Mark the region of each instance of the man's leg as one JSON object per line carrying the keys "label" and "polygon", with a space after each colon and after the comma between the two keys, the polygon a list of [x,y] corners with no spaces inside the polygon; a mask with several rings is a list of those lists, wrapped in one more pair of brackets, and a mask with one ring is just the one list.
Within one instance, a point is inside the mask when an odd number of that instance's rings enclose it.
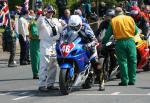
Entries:
{"label": "man's leg", "polygon": [[50,66],[48,68],[47,81],[46,79],[47,84],[47,88],[51,90],[58,90],[58,88],[54,87],[54,84],[56,79],[57,67],[57,62],[55,58],[51,58],[50,62],[48,66]]}
{"label": "man's leg", "polygon": [[26,65],[28,63],[25,63],[25,55],[26,54],[25,50],[26,52],[25,47],[25,42],[23,37],[20,33],[19,37],[20,49],[20,65]]}
{"label": "man's leg", "polygon": [[33,75],[33,78],[36,78],[34,79],[38,78],[39,65],[40,61],[40,54],[39,45],[39,41],[31,40],[30,43],[30,49],[31,63]]}
{"label": "man's leg", "polygon": [[126,51],[127,53],[126,48],[126,41],[122,40],[118,41],[116,43],[116,53],[118,61],[120,67],[118,68],[120,68],[121,78],[121,83],[118,85],[127,85],[129,80],[128,76],[128,72],[127,59],[127,55]]}
{"label": "man's leg", "polygon": [[136,50],[136,46],[133,40],[130,40],[128,43],[128,69],[129,81],[129,85],[132,85],[133,83],[133,86],[136,80],[136,71],[137,63]]}
{"label": "man's leg", "polygon": [[29,65],[30,63],[30,58],[29,51],[30,53],[29,47],[30,49],[29,44],[29,38],[27,37],[26,36],[27,40],[25,42],[25,60]]}
{"label": "man's leg", "polygon": [[46,92],[48,91],[46,83],[47,76],[47,72],[48,64],[45,58],[45,55],[42,55],[41,53],[40,58],[40,63],[39,76],[39,91]]}
{"label": "man's leg", "polygon": [[16,41],[13,37],[12,39],[13,39],[10,45],[11,45],[10,50],[10,55],[8,63],[8,67],[13,67],[17,66],[15,61],[14,61],[16,50]]}
{"label": "man's leg", "polygon": [[105,90],[104,83],[104,72],[103,67],[104,57],[102,56],[98,56],[97,50],[95,47],[93,48],[92,49],[93,54],[92,52],[93,56],[92,54],[91,58],[92,56],[95,57],[91,62],[92,66],[94,69],[95,73],[98,78],[99,84],[99,90],[101,91]]}

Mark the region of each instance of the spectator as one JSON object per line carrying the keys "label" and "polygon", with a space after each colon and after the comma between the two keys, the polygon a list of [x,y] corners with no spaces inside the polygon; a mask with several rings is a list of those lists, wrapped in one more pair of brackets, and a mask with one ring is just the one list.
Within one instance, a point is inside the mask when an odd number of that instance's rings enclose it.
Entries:
{"label": "spectator", "polygon": [[14,61],[16,50],[16,43],[17,35],[15,29],[15,19],[14,15],[12,16],[11,17],[11,25],[10,23],[11,29],[11,34],[12,32],[11,37],[11,41],[10,46],[11,44],[10,49],[10,55],[8,65],[8,67],[16,67],[17,65],[15,59]]}
{"label": "spectator", "polygon": [[64,12],[64,16],[61,17],[62,21],[63,19],[67,25],[70,17],[70,13],[71,14],[69,9],[65,9]]}
{"label": "spectator", "polygon": [[107,9],[106,4],[105,2],[100,2],[99,12],[99,16],[102,17],[103,17]]}
{"label": "spectator", "polygon": [[32,18],[29,25],[29,31],[30,45],[30,49],[31,63],[33,75],[33,79],[39,79],[38,75],[40,63],[40,44],[39,46],[40,43],[38,31],[36,19],[34,18]]}
{"label": "spectator", "polygon": [[82,21],[82,23],[88,23],[87,19],[82,16],[82,11],[80,9],[76,9],[74,12],[74,15],[79,15],[81,17]]}
{"label": "spectator", "polygon": [[2,43],[3,47],[3,51],[7,51],[10,52],[9,60],[8,61],[8,67],[16,67],[17,65],[15,59],[14,61],[16,50],[16,37],[17,37],[15,32],[14,17],[10,19],[10,21],[6,27],[5,25],[5,31],[4,31],[2,36],[3,40],[3,45]]}
{"label": "spectator", "polygon": [[29,15],[32,20],[36,18],[36,16],[33,10],[30,10],[29,13]]}
{"label": "spectator", "polygon": [[88,19],[90,16],[91,18],[91,7],[90,0],[82,0],[82,7],[83,17],[84,17]]}
{"label": "spectator", "polygon": [[23,11],[19,19],[19,30],[18,28],[19,35],[20,49],[20,65],[26,65],[30,64],[29,55],[29,40],[28,36],[29,36],[28,26],[29,24],[27,20],[26,21],[26,17],[28,17],[28,11]]}
{"label": "spectator", "polygon": [[58,13],[59,11],[58,15],[59,13],[59,18],[63,16],[63,13],[66,8],[67,4],[67,0],[56,0],[56,4],[58,8]]}

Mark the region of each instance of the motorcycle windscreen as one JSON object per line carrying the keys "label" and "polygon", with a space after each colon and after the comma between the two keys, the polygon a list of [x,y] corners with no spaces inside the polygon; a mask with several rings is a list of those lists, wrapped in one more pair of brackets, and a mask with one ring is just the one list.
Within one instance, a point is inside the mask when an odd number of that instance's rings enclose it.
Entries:
{"label": "motorcycle windscreen", "polygon": [[61,43],[71,43],[79,36],[78,32],[72,30],[66,33],[67,34],[62,34],[61,39],[60,38]]}

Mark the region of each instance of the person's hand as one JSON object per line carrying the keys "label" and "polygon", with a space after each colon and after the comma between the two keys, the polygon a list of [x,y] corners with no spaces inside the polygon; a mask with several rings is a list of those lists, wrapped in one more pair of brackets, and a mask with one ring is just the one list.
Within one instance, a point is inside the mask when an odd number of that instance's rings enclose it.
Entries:
{"label": "person's hand", "polygon": [[102,45],[101,41],[100,43],[97,43],[96,47],[97,49],[101,49],[103,45]]}
{"label": "person's hand", "polygon": [[64,20],[60,19],[59,20],[59,21],[63,27],[64,26],[67,25]]}
{"label": "person's hand", "polygon": [[83,46],[83,50],[84,49],[88,50],[90,47],[89,42],[88,44],[84,44]]}

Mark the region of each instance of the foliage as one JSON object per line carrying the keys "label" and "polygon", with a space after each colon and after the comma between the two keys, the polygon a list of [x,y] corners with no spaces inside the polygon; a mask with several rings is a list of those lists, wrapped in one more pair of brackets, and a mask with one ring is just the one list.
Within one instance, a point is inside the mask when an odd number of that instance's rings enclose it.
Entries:
{"label": "foliage", "polygon": [[[23,4],[25,0],[8,0],[10,10],[11,10],[15,9],[15,6],[18,5],[23,5]],[[75,8],[76,5],[77,7],[77,3],[81,0],[68,0],[68,4],[67,7],[71,9]],[[90,0],[92,1],[96,1],[100,3],[102,1],[103,1],[110,5],[113,5],[120,1],[124,1],[122,0]],[[52,4],[50,5],[54,6],[55,9],[57,9],[57,6],[55,2],[57,1],[55,0],[43,0],[44,5]],[[33,0],[30,0],[30,4],[29,2],[30,6],[30,8],[32,8],[32,4]]]}
{"label": "foliage", "polygon": [[[9,9],[12,10],[14,10],[16,5],[23,5],[23,4],[25,0],[8,0]],[[30,8],[32,4],[32,0],[30,0],[30,4],[29,2],[30,6]]]}
{"label": "foliage", "polygon": [[110,6],[117,4],[117,0],[99,0],[102,1],[108,4],[108,5],[112,5]]}

